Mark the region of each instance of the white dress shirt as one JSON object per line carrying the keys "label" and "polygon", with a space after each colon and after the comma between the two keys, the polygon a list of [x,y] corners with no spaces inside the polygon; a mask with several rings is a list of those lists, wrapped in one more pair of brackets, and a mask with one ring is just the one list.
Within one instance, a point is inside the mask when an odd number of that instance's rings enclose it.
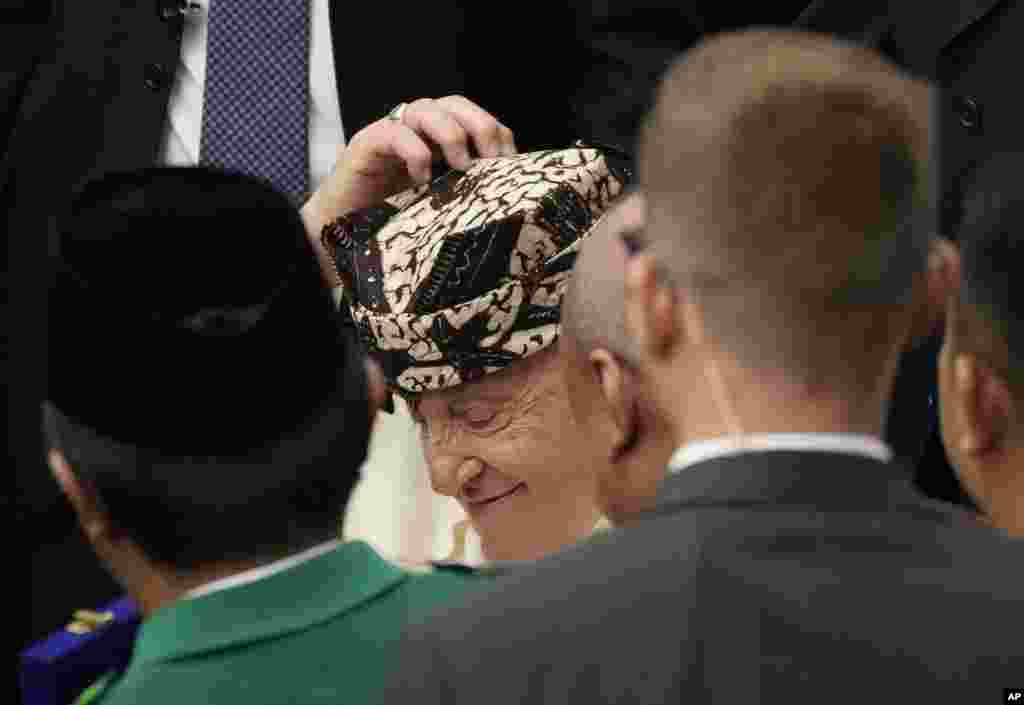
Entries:
{"label": "white dress shirt", "polygon": [[185,593],[184,598],[190,599],[253,583],[271,576],[285,571],[312,560],[337,548],[343,543],[339,540],[331,540],[301,552],[259,567],[206,583]]}
{"label": "white dress shirt", "polygon": [[[344,144],[346,138],[342,122],[335,70],[328,0],[310,0],[309,105],[308,134],[310,191],[314,190],[334,166],[339,148]],[[210,4],[216,0],[194,0],[202,9],[186,16],[175,83],[170,96],[161,162],[168,165],[195,165],[199,158],[207,52],[207,21]]]}
{"label": "white dress shirt", "polygon": [[739,437],[732,436],[694,442],[676,449],[669,461],[668,470],[671,475],[705,461],[750,452],[779,451],[811,451],[860,455],[888,463],[892,458],[892,450],[877,437],[862,434],[800,433],[776,433],[772,434],[756,434]]}

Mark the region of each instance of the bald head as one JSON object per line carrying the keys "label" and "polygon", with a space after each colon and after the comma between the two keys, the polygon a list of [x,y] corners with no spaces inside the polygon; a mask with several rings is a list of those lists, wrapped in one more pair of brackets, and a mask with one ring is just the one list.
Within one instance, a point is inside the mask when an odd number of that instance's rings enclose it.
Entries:
{"label": "bald head", "polygon": [[931,229],[930,142],[930,88],[910,78],[871,51],[816,35],[776,30],[756,30],[707,39],[676,62],[666,74],[642,139],[640,173],[648,207],[647,237],[652,253],[675,283],[691,292],[702,308],[709,338],[744,365],[783,371],[802,383],[839,382],[854,387],[889,354],[898,324],[885,315],[906,307],[916,275],[924,271]]}
{"label": "bald head", "polygon": [[644,199],[639,193],[633,192],[623,197],[597,224],[584,241],[575,265],[570,285],[562,306],[562,323],[565,334],[585,353],[597,348],[603,348],[623,359],[630,361],[636,361],[634,344],[626,331],[624,308],[624,273],[628,254],[623,239],[639,232],[644,224]]}

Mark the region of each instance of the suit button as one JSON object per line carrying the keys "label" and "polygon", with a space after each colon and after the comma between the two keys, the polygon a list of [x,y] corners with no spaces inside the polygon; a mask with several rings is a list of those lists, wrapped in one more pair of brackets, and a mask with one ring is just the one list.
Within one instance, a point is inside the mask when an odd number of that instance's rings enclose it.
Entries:
{"label": "suit button", "polygon": [[164,65],[159,63],[151,63],[146,65],[144,72],[144,82],[147,88],[153,91],[160,91],[168,86],[171,78],[170,73]]}
{"label": "suit button", "polygon": [[940,55],[940,61],[945,61],[947,67],[957,69],[961,67],[966,63],[967,59],[966,51],[962,48],[951,48]]}
{"label": "suit button", "polygon": [[953,109],[959,123],[964,129],[973,134],[979,134],[982,129],[982,109],[977,100],[969,97],[958,96],[953,99]]}
{"label": "suit button", "polygon": [[181,11],[176,2],[161,2],[159,8],[159,14],[162,21],[169,22],[181,16]]}

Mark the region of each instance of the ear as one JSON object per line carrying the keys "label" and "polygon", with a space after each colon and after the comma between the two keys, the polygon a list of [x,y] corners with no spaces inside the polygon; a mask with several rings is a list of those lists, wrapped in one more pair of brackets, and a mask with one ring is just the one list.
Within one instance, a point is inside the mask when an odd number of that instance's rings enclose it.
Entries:
{"label": "ear", "polygon": [[625,372],[617,359],[607,350],[598,348],[591,351],[587,359],[593,371],[615,427],[614,448],[620,448],[631,434],[634,422],[633,415],[633,400],[628,391]]}
{"label": "ear", "polygon": [[1008,435],[1013,427],[1014,415],[1012,396],[1007,382],[993,370],[982,364],[979,368],[979,402],[978,411],[979,427],[987,428],[990,439],[988,451],[998,451],[1005,446]]}
{"label": "ear", "polygon": [[955,387],[955,400],[962,423],[963,429],[959,444],[960,452],[966,456],[975,458],[999,451],[1010,428],[1012,419],[1012,399],[1006,382],[971,354],[960,353],[953,362],[953,380]]}
{"label": "ear", "polygon": [[114,534],[112,526],[103,509],[97,494],[87,483],[80,482],[63,453],[52,448],[48,454],[48,463],[54,477],[72,506],[84,533],[93,544],[110,539]]}
{"label": "ear", "polygon": [[625,313],[628,332],[637,342],[641,357],[653,364],[665,362],[676,341],[677,331],[675,298],[673,290],[657,276],[655,263],[649,254],[642,253],[632,257],[627,264],[625,284]]}
{"label": "ear", "polygon": [[911,324],[911,345],[915,345],[937,332],[941,326],[948,302],[953,294],[958,290],[960,278],[960,257],[958,247],[948,239],[935,237],[929,244],[928,263],[923,285],[923,292],[913,320]]}

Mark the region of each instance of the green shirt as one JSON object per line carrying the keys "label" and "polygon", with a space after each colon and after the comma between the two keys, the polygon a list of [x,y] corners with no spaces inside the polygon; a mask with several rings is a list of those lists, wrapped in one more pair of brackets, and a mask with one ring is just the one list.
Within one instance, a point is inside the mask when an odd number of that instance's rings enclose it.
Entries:
{"label": "green shirt", "polygon": [[79,705],[178,705],[206,703],[256,705],[374,703],[395,661],[395,649],[404,624],[457,596],[479,579],[471,571],[440,568],[425,574],[412,574],[382,559],[364,542],[349,542],[324,555],[252,583],[169,604],[148,617],[140,628],[128,668],[119,676],[105,678],[81,695]]}

